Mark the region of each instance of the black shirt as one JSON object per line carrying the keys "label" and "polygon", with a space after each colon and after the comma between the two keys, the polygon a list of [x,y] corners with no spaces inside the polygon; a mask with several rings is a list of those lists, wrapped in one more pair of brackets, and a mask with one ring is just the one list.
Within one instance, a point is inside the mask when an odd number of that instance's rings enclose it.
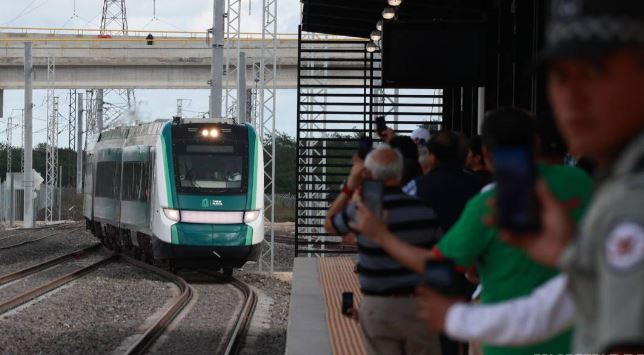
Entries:
{"label": "black shirt", "polygon": [[436,213],[440,222],[443,231],[446,232],[458,219],[467,201],[472,197],[481,191],[486,184],[482,179],[470,173],[464,171],[459,163],[442,163],[417,180],[417,197],[421,198],[431,206]]}

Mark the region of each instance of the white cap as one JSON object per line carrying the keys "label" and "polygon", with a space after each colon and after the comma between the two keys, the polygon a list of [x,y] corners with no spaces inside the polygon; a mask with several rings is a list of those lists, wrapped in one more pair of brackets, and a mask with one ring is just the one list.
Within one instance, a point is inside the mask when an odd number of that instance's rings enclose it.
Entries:
{"label": "white cap", "polygon": [[428,142],[430,138],[430,132],[426,129],[421,127],[417,127],[412,133],[410,137],[413,141],[419,140],[423,140],[426,142]]}

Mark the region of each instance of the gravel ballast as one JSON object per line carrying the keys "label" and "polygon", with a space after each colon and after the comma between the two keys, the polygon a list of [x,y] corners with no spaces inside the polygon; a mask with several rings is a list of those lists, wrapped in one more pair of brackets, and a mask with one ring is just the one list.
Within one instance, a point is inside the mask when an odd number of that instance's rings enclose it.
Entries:
{"label": "gravel ballast", "polygon": [[147,319],[160,309],[175,291],[174,287],[158,276],[124,263],[110,264],[32,303],[0,316],[0,332],[2,340],[0,344],[0,354],[89,354],[110,353],[131,335],[138,332]]}
{"label": "gravel ballast", "polygon": [[70,230],[62,234],[43,239],[39,241],[9,249],[4,250],[0,250],[0,275],[2,275],[17,271],[50,259],[99,243],[98,239],[85,230]]}
{"label": "gravel ballast", "polygon": [[242,350],[242,354],[253,355],[263,355],[284,354],[286,343],[286,333],[288,322],[288,316],[290,297],[291,283],[271,277],[266,274],[250,273],[241,271],[235,273],[235,277],[262,291],[259,297],[268,297],[268,300],[259,300],[257,304],[266,303],[270,305],[267,309],[258,308],[255,312],[265,312],[268,314],[257,314],[254,316],[264,318],[266,323],[258,330],[251,329],[252,336],[254,337],[253,341],[248,343]]}

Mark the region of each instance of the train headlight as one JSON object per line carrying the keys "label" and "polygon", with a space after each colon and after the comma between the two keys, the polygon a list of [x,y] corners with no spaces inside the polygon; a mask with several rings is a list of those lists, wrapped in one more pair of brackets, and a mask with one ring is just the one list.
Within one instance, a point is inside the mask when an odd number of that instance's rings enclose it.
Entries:
{"label": "train headlight", "polygon": [[211,129],[210,132],[210,137],[215,138],[219,136],[219,131],[216,129]]}
{"label": "train headlight", "polygon": [[201,131],[201,135],[204,137],[208,137],[209,135],[209,131],[206,129],[205,129]]}
{"label": "train headlight", "polygon": [[246,211],[244,214],[244,223],[250,223],[255,221],[259,217],[260,213],[259,209],[254,211]]}
{"label": "train headlight", "polygon": [[180,221],[181,217],[181,214],[179,210],[171,209],[164,208],[163,210],[166,217],[171,220],[174,221]]}

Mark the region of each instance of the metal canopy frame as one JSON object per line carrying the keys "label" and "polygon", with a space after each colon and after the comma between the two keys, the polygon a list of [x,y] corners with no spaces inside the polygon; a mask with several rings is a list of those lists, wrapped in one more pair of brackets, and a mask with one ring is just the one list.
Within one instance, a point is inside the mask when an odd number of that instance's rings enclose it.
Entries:
{"label": "metal canopy frame", "polygon": [[357,150],[360,135],[373,136],[374,118],[385,113],[388,122],[394,126],[399,134],[408,134],[418,126],[437,125],[440,130],[443,120],[443,91],[438,89],[424,90],[386,89],[381,86],[381,62],[380,53],[367,53],[366,47],[367,42],[359,39],[329,39],[313,33],[303,32],[300,26],[298,53],[297,132],[296,243],[295,256],[354,253],[357,249],[341,246],[341,237],[325,233],[323,226],[326,212],[341,190],[341,186],[351,167],[351,157]]}

